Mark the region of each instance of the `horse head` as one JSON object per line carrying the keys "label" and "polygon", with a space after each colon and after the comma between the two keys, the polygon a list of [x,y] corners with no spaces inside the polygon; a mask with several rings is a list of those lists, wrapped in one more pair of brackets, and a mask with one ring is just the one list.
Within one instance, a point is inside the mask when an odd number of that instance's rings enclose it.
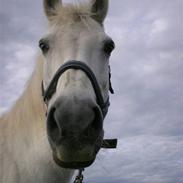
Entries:
{"label": "horse head", "polygon": [[41,49],[44,62],[43,69],[43,92],[45,97],[47,108],[47,134],[55,162],[61,166],[67,168],[79,168],[86,167],[93,163],[100,148],[102,143],[104,134],[103,123],[107,110],[109,104],[108,100],[109,96],[108,92],[110,87],[109,74],[109,57],[114,48],[114,42],[104,31],[103,23],[107,14],[108,8],[108,0],[92,0],[88,5],[69,5],[65,6],[58,0],[44,0],[44,7],[45,13],[48,19],[49,25],[47,34],[40,40],[39,45]]}

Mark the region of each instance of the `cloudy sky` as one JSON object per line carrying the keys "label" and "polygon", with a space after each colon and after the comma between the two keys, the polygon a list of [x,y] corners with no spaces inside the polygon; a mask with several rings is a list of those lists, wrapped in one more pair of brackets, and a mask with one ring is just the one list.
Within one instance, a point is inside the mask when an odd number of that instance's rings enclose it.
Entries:
{"label": "cloudy sky", "polygon": [[[117,137],[119,141],[117,150],[102,150],[93,166],[86,170],[86,182],[91,183],[183,183],[183,83],[182,83],[183,71],[183,0],[111,0],[108,18],[105,23],[107,33],[113,38],[116,43],[116,49],[111,58],[112,76],[112,80],[115,90],[115,95],[111,97],[111,107],[107,118],[105,124],[106,137]],[[32,0],[0,0],[0,107],[0,113],[9,109],[22,92],[26,82],[32,71],[38,49],[36,44],[45,31],[46,24],[42,9],[42,1]],[[71,2],[71,0],[65,0],[65,2]]]}

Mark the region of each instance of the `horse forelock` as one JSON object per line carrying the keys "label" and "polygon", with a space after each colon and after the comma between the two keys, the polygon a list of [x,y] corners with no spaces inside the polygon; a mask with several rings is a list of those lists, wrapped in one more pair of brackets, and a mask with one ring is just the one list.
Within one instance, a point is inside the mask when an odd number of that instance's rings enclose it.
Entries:
{"label": "horse forelock", "polygon": [[63,6],[59,4],[56,6],[54,11],[55,11],[53,16],[49,17],[50,23],[53,24],[58,24],[73,23],[83,21],[85,22],[86,20],[90,19],[92,15],[89,4],[85,3],[79,3],[79,2],[76,4],[70,4]]}

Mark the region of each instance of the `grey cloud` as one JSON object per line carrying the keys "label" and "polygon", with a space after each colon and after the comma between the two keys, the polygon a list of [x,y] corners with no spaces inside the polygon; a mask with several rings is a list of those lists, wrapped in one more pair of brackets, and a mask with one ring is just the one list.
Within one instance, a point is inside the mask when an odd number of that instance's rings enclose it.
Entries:
{"label": "grey cloud", "polygon": [[[181,135],[183,128],[181,111],[183,107],[181,92],[182,90],[181,77],[183,73],[182,60],[183,59],[182,48],[183,28],[180,17],[183,17],[181,10],[183,3],[180,1],[169,2],[161,1],[154,1],[151,3],[148,1],[119,1],[121,2],[112,4],[112,8],[116,10],[111,12],[111,16],[107,22],[107,26],[110,33],[116,41],[118,47],[112,59],[113,76],[114,84],[117,94],[113,99],[114,103],[109,121],[117,120],[119,125],[117,131],[120,136],[120,132],[126,135],[140,134],[143,133],[171,135]],[[111,29],[111,21],[116,28]]]}
{"label": "grey cloud", "polygon": [[94,166],[86,170],[86,174],[89,180],[98,183],[107,182],[111,182],[111,183],[119,181],[121,183],[125,182],[134,183],[171,183],[181,183],[183,180],[182,176],[183,170],[183,160],[182,156],[183,146],[183,140],[179,137],[170,137],[152,136],[147,135],[143,136],[138,136],[121,139],[118,146],[118,150],[108,150],[100,152],[100,156]]}
{"label": "grey cloud", "polygon": [[[182,51],[183,43],[183,26],[182,22],[183,14],[183,0],[154,0],[153,2],[149,0],[121,0],[119,1],[110,1],[109,15],[106,21],[106,31],[113,38],[116,43],[116,49],[111,57],[112,79],[115,90],[115,95],[111,97],[111,107],[105,122],[106,137],[118,137],[120,141],[118,149],[113,151],[102,151],[93,166],[86,170],[86,177],[88,182],[104,183],[152,183],[178,183],[183,182],[182,178],[183,170],[183,161],[182,157],[183,151],[183,119],[182,115],[183,105],[183,97],[182,93],[183,89],[182,81],[183,71],[183,55]],[[37,47],[37,42],[43,34],[45,30],[45,21],[41,4],[43,1],[27,1],[21,0],[17,1],[11,0],[8,1],[0,0],[0,34],[1,38],[0,49],[0,112],[8,109],[18,97],[21,93],[28,78],[33,68]]]}
{"label": "grey cloud", "polygon": [[36,52],[38,46],[38,41],[43,33],[44,26],[41,26],[45,20],[44,19],[41,12],[43,11],[42,9],[41,2],[35,4],[31,1],[17,1],[11,0],[7,2],[2,0],[1,0],[0,17],[0,36],[1,40],[0,49],[0,63],[1,69],[0,76],[1,80],[0,83],[1,87],[0,96],[0,102],[1,110],[3,111],[12,105],[21,93],[28,78],[32,70],[33,66],[33,62]]}

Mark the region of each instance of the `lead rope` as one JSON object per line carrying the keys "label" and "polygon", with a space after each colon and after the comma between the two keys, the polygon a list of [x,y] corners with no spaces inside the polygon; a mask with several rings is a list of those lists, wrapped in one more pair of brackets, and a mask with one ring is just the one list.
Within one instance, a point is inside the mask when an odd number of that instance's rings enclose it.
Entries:
{"label": "lead rope", "polygon": [[84,167],[83,169],[79,169],[79,172],[75,179],[74,183],[83,183],[83,181],[84,177],[82,173],[84,171]]}

